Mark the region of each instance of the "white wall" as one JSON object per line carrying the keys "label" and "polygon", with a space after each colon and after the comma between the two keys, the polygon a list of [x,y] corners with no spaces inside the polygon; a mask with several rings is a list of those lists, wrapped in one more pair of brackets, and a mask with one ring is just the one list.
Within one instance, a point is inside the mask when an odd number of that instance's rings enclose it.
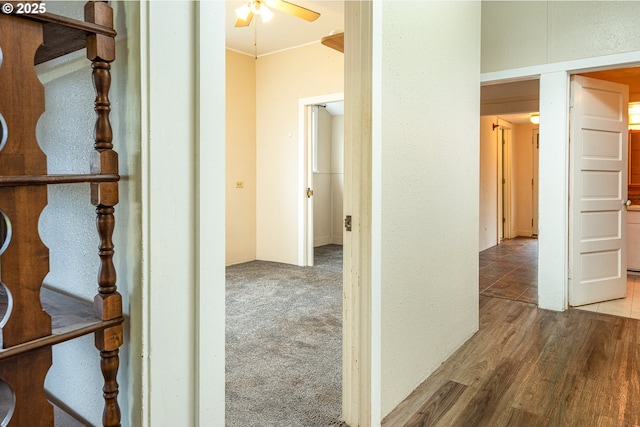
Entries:
{"label": "white wall", "polygon": [[[382,2],[380,52],[381,72],[373,90],[381,90],[379,123],[372,127],[381,131],[381,152],[373,158],[380,161],[380,173],[374,173],[373,180],[379,182],[381,193],[381,235],[372,237],[381,244],[381,416],[386,415],[478,329],[478,210],[480,69],[480,2],[412,2],[410,15],[405,2]],[[407,19],[411,14],[421,19]]]}
{"label": "white wall", "polygon": [[482,72],[488,72],[593,57],[638,50],[640,46],[640,32],[637,18],[640,14],[640,2],[628,1],[619,2],[603,1],[548,1],[482,1]]}
{"label": "white wall", "polygon": [[[140,101],[139,28],[139,8],[136,2],[117,2],[112,4],[117,33],[116,60],[112,65],[111,99],[114,149],[119,153],[120,186],[120,202],[115,208],[116,225],[113,239],[115,247],[114,263],[118,272],[117,287],[123,298],[123,309],[127,320],[124,326],[125,343],[120,350],[120,366],[118,378],[124,426],[138,424],[139,412],[134,409],[141,399],[139,387],[140,364],[140,332],[135,329],[142,308],[134,302],[140,299],[141,261],[140,156]],[[93,106],[95,95],[91,78],[91,66],[83,51],[38,66],[37,71],[46,91],[46,111],[38,123],[38,141],[47,155],[49,173],[88,173],[95,117]],[[50,248],[50,272],[45,279],[44,284],[91,301],[97,290],[98,252],[98,239],[95,222],[95,208],[91,205],[89,185],[49,186],[49,202],[40,219],[40,229],[43,242]],[[94,425],[101,424],[103,402],[101,389],[103,381],[99,365],[99,354],[94,345],[92,334],[54,347],[54,364],[46,378],[46,387],[52,394]],[[83,2],[55,2],[47,4],[48,11],[83,19]]]}
{"label": "white wall", "polygon": [[221,2],[169,2],[141,2],[142,111],[143,219],[143,248],[142,355],[141,386],[143,397],[139,410],[143,413],[142,426],[189,425],[215,426],[224,424],[225,250],[225,212],[223,208],[225,197],[225,4]]}
{"label": "white wall", "polygon": [[320,44],[317,43],[258,58],[256,62],[256,107],[257,111],[256,138],[257,221],[256,236],[256,259],[294,264],[298,264],[298,207],[301,195],[306,189],[298,173],[300,155],[298,150],[305,146],[298,141],[298,127],[304,124],[298,122],[298,99],[343,92],[344,70],[343,54]]}

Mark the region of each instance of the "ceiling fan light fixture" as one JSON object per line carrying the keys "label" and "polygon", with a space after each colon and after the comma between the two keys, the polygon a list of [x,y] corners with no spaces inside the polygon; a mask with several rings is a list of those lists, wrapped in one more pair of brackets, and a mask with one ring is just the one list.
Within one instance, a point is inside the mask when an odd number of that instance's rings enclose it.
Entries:
{"label": "ceiling fan light fixture", "polygon": [[240,7],[234,10],[238,18],[242,20],[246,20],[249,15],[250,11],[251,13],[251,8],[247,2]]}
{"label": "ceiling fan light fixture", "polygon": [[269,8],[267,8],[265,4],[261,4],[259,9],[260,10],[255,13],[261,15],[262,19],[263,22],[266,23],[270,21],[273,18],[274,14]]}

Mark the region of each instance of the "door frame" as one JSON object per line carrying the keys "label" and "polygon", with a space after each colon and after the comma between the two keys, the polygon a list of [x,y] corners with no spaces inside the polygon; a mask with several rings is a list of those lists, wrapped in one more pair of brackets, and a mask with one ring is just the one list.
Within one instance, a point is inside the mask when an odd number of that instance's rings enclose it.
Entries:
{"label": "door frame", "polygon": [[298,266],[313,266],[314,248],[313,213],[313,197],[307,197],[307,188],[313,189],[313,149],[310,125],[307,112],[309,108],[315,105],[340,101],[344,101],[344,92],[331,94],[321,95],[312,97],[300,98],[298,102],[298,129],[299,133],[298,137],[299,145],[298,150],[299,156],[298,163],[299,167],[298,172],[299,181],[302,185],[299,192],[298,203]]}
{"label": "door frame", "polygon": [[540,139],[545,142],[540,146],[539,173],[539,228],[542,231],[538,238],[538,288],[539,296],[537,305],[541,308],[562,311],[568,309],[568,129],[569,89],[569,75],[574,73],[640,66],[640,50],[636,51],[582,59],[482,73],[480,78],[481,84],[496,84],[525,79],[540,78],[540,124],[539,129]]}
{"label": "door frame", "polygon": [[539,129],[537,128],[532,130],[532,206],[532,236],[538,236],[538,206],[539,202],[538,191],[538,182],[539,178],[538,174],[539,166]]}

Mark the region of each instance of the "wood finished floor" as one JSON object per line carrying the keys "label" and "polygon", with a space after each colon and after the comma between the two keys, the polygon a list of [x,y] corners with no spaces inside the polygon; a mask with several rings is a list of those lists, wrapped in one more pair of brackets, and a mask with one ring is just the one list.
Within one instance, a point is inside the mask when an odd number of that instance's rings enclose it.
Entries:
{"label": "wood finished floor", "polygon": [[538,296],[537,273],[537,255],[538,241],[534,238],[519,237],[514,239],[504,240],[500,244],[480,252],[479,257],[479,290],[481,295],[503,298],[537,304]]}
{"label": "wood finished floor", "polygon": [[640,321],[632,319],[578,310],[559,312],[540,310],[533,304],[480,295],[480,330],[442,365],[383,421],[383,427],[445,426],[449,427],[606,426],[626,427],[640,425],[640,342],[638,336]]}

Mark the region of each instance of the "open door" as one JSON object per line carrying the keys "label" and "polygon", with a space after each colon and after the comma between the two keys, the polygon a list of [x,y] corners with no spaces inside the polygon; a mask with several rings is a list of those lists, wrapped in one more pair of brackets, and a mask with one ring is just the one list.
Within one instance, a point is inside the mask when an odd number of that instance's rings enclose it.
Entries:
{"label": "open door", "polygon": [[627,129],[628,86],[580,76],[572,76],[571,86],[570,143],[570,209],[569,238],[569,304],[575,306],[626,297],[626,224],[628,135]]}

